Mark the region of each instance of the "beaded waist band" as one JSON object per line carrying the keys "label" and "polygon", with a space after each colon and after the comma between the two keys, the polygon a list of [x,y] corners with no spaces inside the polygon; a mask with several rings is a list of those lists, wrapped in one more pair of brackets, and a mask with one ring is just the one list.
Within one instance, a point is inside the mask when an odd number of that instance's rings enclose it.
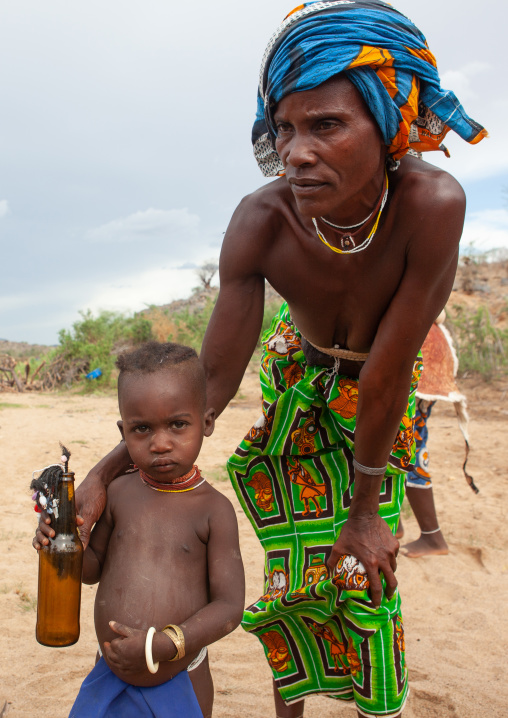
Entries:
{"label": "beaded waist band", "polygon": [[305,340],[313,347],[320,352],[326,355],[336,358],[354,361],[366,361],[370,353],[363,353],[355,352],[346,349],[342,349],[338,347],[328,348],[324,348],[314,344],[307,339]]}

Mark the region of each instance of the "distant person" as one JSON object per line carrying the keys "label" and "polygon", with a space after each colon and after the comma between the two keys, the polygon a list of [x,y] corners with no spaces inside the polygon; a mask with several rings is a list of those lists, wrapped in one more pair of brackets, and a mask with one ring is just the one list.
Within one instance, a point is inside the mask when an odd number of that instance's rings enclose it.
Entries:
{"label": "distant person", "polygon": [[[195,351],[182,345],[149,343],[131,353],[119,356],[118,398],[122,420],[117,422],[136,470],[113,481],[108,488],[106,508],[92,532],[84,554],[83,583],[99,583],[95,606],[95,626],[102,656],[82,685],[69,718],[211,718],[214,691],[205,647],[232,631],[240,622],[244,604],[244,579],[235,512],[229,500],[209,485],[194,464],[205,436],[213,434],[214,411],[206,408],[205,377]],[[47,544],[54,531],[43,522],[34,540],[35,549]]]}
{"label": "distant person", "polygon": [[[487,131],[468,117],[454,94],[441,88],[435,60],[421,32],[390,4],[375,0],[325,0],[299,5],[273,33],[262,62],[253,138],[255,155],[265,176],[278,177],[241,201],[225,233],[220,262],[220,292],[205,336],[200,357],[206,372],[209,405],[220,414],[235,395],[259,338],[263,318],[265,279],[286,300],[265,335],[261,368],[262,414],[228,462],[229,473],[241,503],[265,550],[265,584],[258,600],[245,611],[242,625],[260,640],[272,671],[276,714],[280,718],[301,718],[306,696],[319,693],[355,703],[358,715],[396,717],[402,713],[408,689],[403,622],[396,575],[398,543],[395,537],[404,491],[404,475],[414,459],[412,424],[421,363],[417,355],[432,324],[447,301],[454,281],[465,210],[464,190],[449,174],[407,153],[438,149],[450,128],[474,145]],[[125,445],[118,447],[93,469],[77,491],[77,501],[89,503],[83,537],[103,508],[105,481],[129,462]]]}
{"label": "distant person", "polygon": [[[428,424],[432,409],[437,401],[453,402],[466,444],[466,460],[463,467],[465,475],[473,491],[478,491],[471,477],[465,470],[469,448],[467,404],[465,396],[461,394],[455,382],[458,366],[458,362],[451,336],[444,324],[446,314],[444,310],[431,328],[422,348],[424,369],[416,392],[417,402],[414,423],[414,431],[416,450],[415,467],[406,474],[406,494],[420,529],[420,538],[404,545],[403,552],[407,557],[416,558],[427,555],[447,555],[448,547],[439,524],[436,511],[429,465],[430,459],[427,445],[429,429]],[[396,536],[402,538],[404,531],[401,519]]]}

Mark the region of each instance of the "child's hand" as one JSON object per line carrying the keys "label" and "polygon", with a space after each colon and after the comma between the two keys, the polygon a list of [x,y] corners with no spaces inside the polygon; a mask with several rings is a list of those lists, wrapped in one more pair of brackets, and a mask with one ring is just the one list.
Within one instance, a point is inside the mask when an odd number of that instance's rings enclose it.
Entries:
{"label": "child's hand", "polygon": [[[110,628],[120,636],[109,642],[104,642],[103,651],[107,660],[116,670],[125,674],[133,673],[137,674],[147,670],[145,654],[145,647],[147,631],[132,628],[114,621],[109,621]],[[155,634],[152,646],[153,662],[169,660],[176,654],[176,648],[166,635],[159,632]]]}
{"label": "child's hand", "polygon": [[132,673],[138,674],[146,670],[145,649],[145,644],[147,632],[139,629],[132,628],[114,621],[109,621],[110,628],[120,636],[109,642],[105,642],[103,646],[103,651],[107,660],[110,665],[120,672],[125,674]]}
{"label": "child's hand", "polygon": [[[51,525],[51,516],[44,510],[40,515],[39,522],[37,527],[35,536],[32,541],[33,547],[38,551],[44,547],[49,545],[49,539],[55,537],[55,532]],[[77,515],[75,520],[79,528],[84,522],[81,516]]]}

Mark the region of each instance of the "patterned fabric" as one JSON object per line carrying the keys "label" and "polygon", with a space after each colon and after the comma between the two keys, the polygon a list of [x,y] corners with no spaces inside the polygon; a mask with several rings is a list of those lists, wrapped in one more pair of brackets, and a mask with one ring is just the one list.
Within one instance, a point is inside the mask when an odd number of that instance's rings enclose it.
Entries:
{"label": "patterned fabric", "polygon": [[256,119],[252,135],[255,156],[264,176],[275,176],[285,171],[272,142],[276,134],[272,114],[277,103],[290,93],[312,89],[343,71],[363,97],[379,126],[389,153],[395,161],[400,159],[411,147],[418,152],[439,149],[447,150],[440,144],[450,128],[466,141],[475,144],[488,134],[486,130],[468,116],[454,94],[441,88],[435,58],[428,48],[425,38],[412,22],[391,6],[379,0],[327,0],[302,4],[290,13],[269,41],[261,66]]}
{"label": "patterned fabric", "polygon": [[[377,611],[368,597],[368,581],[362,565],[352,556],[343,557],[331,575],[326,564],[341,527],[347,519],[354,487],[353,460],[358,381],[325,367],[308,365],[301,347],[301,338],[284,304],[263,338],[264,353],[261,365],[263,413],[228,462],[229,474],[240,501],[265,550],[265,589],[261,598],[245,610],[242,626],[260,638],[282,698],[288,703],[317,692],[346,700],[355,700],[363,715],[396,716],[405,701],[407,687],[402,620],[398,593],[389,601],[385,598]],[[414,462],[412,423],[416,388],[421,368],[419,359],[415,364],[408,406],[392,451],[380,495],[380,514],[395,532],[404,493],[404,473]]]}
{"label": "patterned fabric", "polygon": [[103,657],[101,658],[84,681],[68,718],[183,718],[203,718],[188,672],[182,671],[169,681],[157,686],[149,687],[142,687],[130,685],[119,678],[110,670]]}
{"label": "patterned fabric", "polygon": [[432,487],[431,476],[429,472],[429,457],[427,448],[428,432],[427,422],[430,416],[432,408],[436,401],[430,402],[423,400],[418,400],[417,402],[414,420],[414,433],[416,453],[415,467],[406,474],[406,487],[427,489]]}

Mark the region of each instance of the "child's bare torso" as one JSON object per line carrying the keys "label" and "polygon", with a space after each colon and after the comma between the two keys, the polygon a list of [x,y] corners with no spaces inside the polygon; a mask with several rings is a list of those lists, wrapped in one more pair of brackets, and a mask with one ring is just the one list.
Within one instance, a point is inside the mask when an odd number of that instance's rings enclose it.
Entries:
{"label": "child's bare torso", "polygon": [[[108,625],[111,620],[142,630],[153,626],[160,630],[167,624],[179,624],[209,603],[207,580],[207,545],[209,529],[208,519],[218,493],[206,483],[194,490],[181,493],[166,493],[154,490],[143,483],[137,472],[117,479],[108,490],[108,511],[113,525],[95,602],[95,627],[100,645],[117,637]],[[160,684],[186,667],[196,657],[194,652],[180,661],[161,663],[158,673],[153,677],[146,669],[146,675],[140,677],[143,685]],[[128,682],[134,682],[129,675]]]}

